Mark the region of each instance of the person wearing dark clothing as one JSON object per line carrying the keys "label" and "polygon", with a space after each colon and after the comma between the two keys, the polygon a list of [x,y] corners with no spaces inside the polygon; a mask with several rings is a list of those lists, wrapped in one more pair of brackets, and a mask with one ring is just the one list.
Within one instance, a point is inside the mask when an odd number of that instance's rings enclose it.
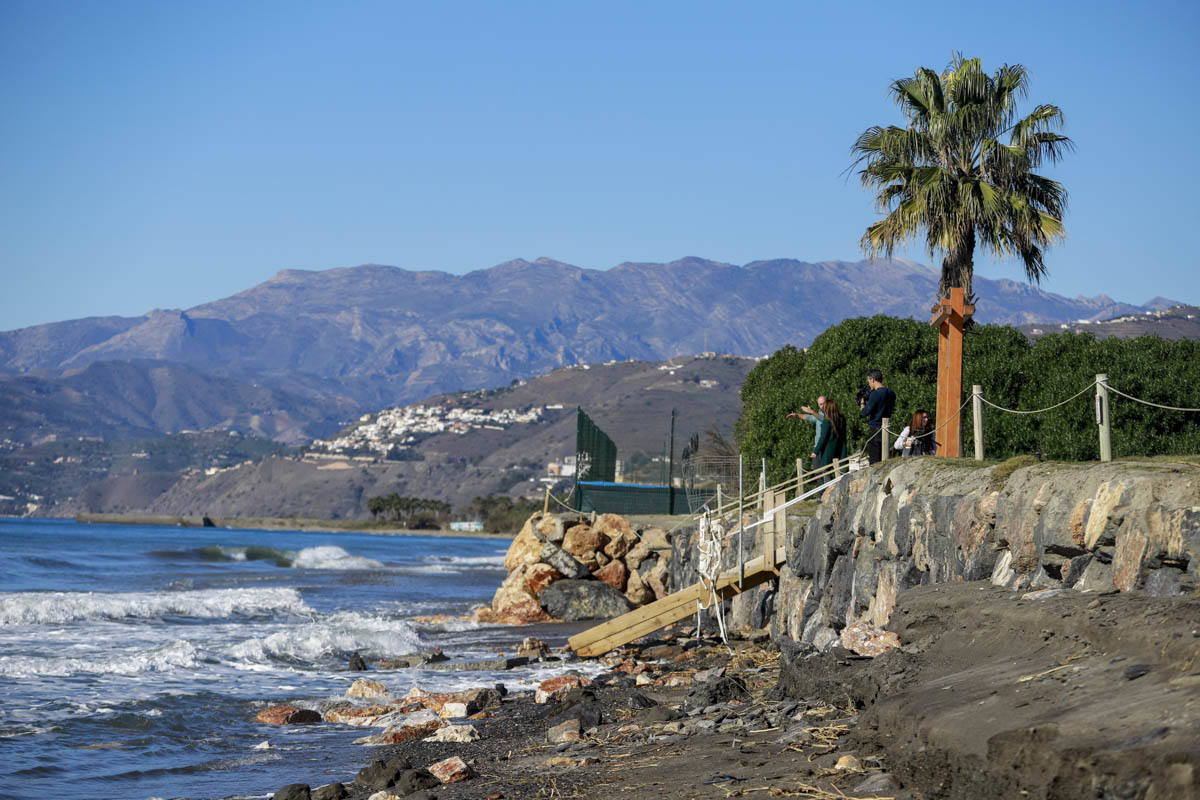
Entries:
{"label": "person wearing dark clothing", "polygon": [[[819,470],[832,464],[835,458],[844,459],[847,455],[846,420],[840,413],[836,403],[827,399],[824,409],[824,418],[818,420],[816,438],[814,444],[812,456],[814,468]],[[831,471],[822,479],[821,483],[826,483],[834,477]]]}
{"label": "person wearing dark clothing", "polygon": [[868,425],[866,452],[869,463],[874,464],[882,459],[882,419],[891,417],[894,411],[896,396],[894,392],[883,384],[883,377],[880,369],[867,370],[866,376],[868,385],[871,391],[865,400],[860,401],[861,416],[867,419]]}

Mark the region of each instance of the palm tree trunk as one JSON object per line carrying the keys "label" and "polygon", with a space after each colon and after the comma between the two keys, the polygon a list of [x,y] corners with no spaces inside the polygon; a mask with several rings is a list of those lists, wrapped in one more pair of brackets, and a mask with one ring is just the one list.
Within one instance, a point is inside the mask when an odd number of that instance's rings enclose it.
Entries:
{"label": "palm tree trunk", "polygon": [[961,237],[956,245],[947,255],[943,261],[938,293],[941,299],[949,298],[950,288],[958,286],[963,288],[967,304],[974,304],[975,298],[972,290],[973,268],[973,257],[976,241],[974,229],[972,228]]}

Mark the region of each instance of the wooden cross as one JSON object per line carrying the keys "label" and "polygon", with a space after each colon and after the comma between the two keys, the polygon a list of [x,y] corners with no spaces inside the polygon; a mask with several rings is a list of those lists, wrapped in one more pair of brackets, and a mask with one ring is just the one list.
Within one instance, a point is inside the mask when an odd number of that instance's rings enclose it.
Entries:
{"label": "wooden cross", "polygon": [[951,420],[961,406],[962,382],[963,325],[974,314],[974,305],[965,304],[965,293],[962,287],[951,287],[949,299],[943,299],[931,309],[932,313],[931,324],[939,328],[938,367],[936,417],[936,426],[945,425],[934,436],[938,443],[937,456],[952,458],[960,457],[962,448],[961,425],[961,414]]}

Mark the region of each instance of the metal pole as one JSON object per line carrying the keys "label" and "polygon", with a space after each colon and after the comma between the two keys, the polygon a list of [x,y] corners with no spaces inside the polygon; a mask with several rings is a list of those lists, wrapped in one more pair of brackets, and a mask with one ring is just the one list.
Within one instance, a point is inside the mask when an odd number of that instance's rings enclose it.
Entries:
{"label": "metal pole", "polygon": [[1107,383],[1107,374],[1096,374],[1096,414],[1099,433],[1100,461],[1107,462],[1112,461],[1111,442],[1111,423],[1109,401],[1109,393]]}
{"label": "metal pole", "polygon": [[890,418],[884,417],[882,420],[882,426],[880,431],[881,441],[881,460],[887,460],[889,457],[889,426]]}
{"label": "metal pole", "polygon": [[738,548],[739,570],[739,590],[741,590],[744,578],[744,563],[742,559],[742,546],[744,527],[744,500],[743,467],[744,458],[742,454],[739,454],[739,492],[738,515]]}
{"label": "metal pole", "polygon": [[972,392],[973,414],[973,432],[975,455],[975,460],[980,461],[984,460],[983,427],[983,418],[982,385],[972,385]]}

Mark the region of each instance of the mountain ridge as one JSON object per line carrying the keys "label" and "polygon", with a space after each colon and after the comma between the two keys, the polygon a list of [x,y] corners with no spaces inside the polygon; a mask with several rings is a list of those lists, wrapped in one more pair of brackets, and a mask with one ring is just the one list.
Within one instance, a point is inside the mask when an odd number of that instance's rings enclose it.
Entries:
{"label": "mountain ridge", "polygon": [[[530,261],[521,257],[463,275],[374,264],[318,270],[286,269],[239,293],[185,309],[155,309],[140,317],[94,317],[0,332],[0,372],[9,375],[37,375],[54,381],[96,362],[169,362],[243,386],[273,388],[284,405],[294,394],[316,407],[308,413],[292,415],[327,427],[329,419],[351,410],[368,411],[444,392],[499,385],[513,378],[528,378],[565,365],[634,359],[654,362],[683,353],[714,352],[761,357],[785,344],[806,345],[823,330],[849,317],[879,314],[922,317],[936,294],[938,272],[925,265],[905,259],[807,262],[794,259],[760,259],[741,266],[690,255],[667,263],[627,261],[605,270],[584,268],[543,256]],[[1149,308],[1115,301],[1105,295],[1071,300],[1016,281],[977,278],[977,321],[1048,325],[1142,313]],[[283,405],[275,413],[295,412]]]}

